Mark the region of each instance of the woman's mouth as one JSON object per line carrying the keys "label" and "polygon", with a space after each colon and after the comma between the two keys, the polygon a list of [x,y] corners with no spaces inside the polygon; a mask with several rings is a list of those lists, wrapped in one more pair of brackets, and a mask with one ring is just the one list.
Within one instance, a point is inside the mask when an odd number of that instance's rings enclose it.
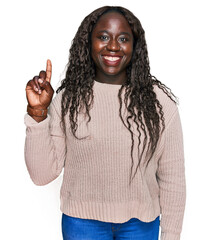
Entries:
{"label": "woman's mouth", "polygon": [[102,55],[103,61],[106,65],[114,66],[119,65],[120,62],[122,58],[121,56],[105,56],[107,55],[103,56]]}

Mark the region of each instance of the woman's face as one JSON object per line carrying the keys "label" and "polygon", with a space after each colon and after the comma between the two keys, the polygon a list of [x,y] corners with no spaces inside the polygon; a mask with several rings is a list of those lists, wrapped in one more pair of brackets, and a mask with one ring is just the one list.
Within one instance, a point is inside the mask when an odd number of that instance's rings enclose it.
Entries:
{"label": "woman's face", "polygon": [[109,12],[100,17],[93,30],[91,38],[92,44],[92,58],[95,64],[96,68],[96,74],[99,78],[104,77],[116,76],[119,78],[126,78],[126,68],[130,61],[132,56],[133,48],[133,35],[130,27],[127,21],[124,16],[119,13],[115,12]]}

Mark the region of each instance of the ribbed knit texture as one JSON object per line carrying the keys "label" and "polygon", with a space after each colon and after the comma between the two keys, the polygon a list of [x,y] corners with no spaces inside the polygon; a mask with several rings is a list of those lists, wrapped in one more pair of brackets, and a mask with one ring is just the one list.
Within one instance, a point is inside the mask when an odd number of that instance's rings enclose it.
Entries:
{"label": "ribbed knit texture", "polygon": [[[119,107],[118,92],[121,85],[105,84],[94,81],[94,104],[90,111],[91,121],[86,125],[87,118],[83,111],[78,115],[78,129],[76,133],[78,137],[87,137],[81,140],[76,139],[69,128],[68,114],[65,119],[67,127],[65,137],[60,126],[61,100],[61,91],[53,100],[49,109],[48,117],[39,124],[26,113],[25,118],[26,130],[25,153],[26,165],[32,181],[37,185],[44,185],[49,183],[59,176],[64,166],[63,182],[60,195],[62,212],[70,216],[116,223],[123,223],[132,218],[137,218],[145,222],[152,221],[161,214],[160,224],[161,228],[161,240],[179,240],[182,227],[186,197],[183,140],[181,124],[178,109],[175,103],[171,101],[163,91],[156,86],[154,88],[158,98],[163,107],[166,129],[160,139],[156,152],[144,174],[143,163],[136,174],[130,186],[129,185],[130,170],[132,163],[130,154],[131,146],[131,135],[122,122],[119,116]],[[138,133],[136,129],[136,125],[132,122],[135,143],[133,154],[134,158],[133,175],[138,163],[137,139]],[[123,115],[128,114],[123,107]],[[143,132],[141,139],[143,141]]]}

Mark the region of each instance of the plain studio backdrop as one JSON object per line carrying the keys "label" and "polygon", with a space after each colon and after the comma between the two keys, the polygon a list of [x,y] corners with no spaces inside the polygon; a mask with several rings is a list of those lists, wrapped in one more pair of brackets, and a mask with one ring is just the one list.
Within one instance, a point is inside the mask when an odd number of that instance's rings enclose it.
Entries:
{"label": "plain studio backdrop", "polygon": [[187,197],[185,214],[181,239],[188,240],[211,239],[212,196],[211,191],[212,176],[211,139],[212,132],[211,103],[211,71],[212,42],[211,25],[212,19],[210,1],[181,0],[175,1],[166,0],[130,1],[119,0],[97,1],[64,1],[41,0],[33,1],[1,1],[0,11],[1,33],[0,45],[1,77],[0,109],[1,115],[1,147],[0,202],[1,223],[0,239],[7,240],[21,239],[26,240],[62,240],[60,203],[59,194],[63,173],[53,182],[45,186],[37,186],[33,184],[27,171],[24,159],[24,151],[25,131],[24,118],[27,104],[25,92],[26,82],[46,67],[46,59],[51,59],[53,68],[52,85],[55,90],[64,76],[71,42],[82,20],[93,10],[104,5],[120,5],[129,9],[139,18],[145,30],[151,69],[151,73],[168,86],[179,99],[180,103],[179,108],[184,136],[185,161],[187,188]]}

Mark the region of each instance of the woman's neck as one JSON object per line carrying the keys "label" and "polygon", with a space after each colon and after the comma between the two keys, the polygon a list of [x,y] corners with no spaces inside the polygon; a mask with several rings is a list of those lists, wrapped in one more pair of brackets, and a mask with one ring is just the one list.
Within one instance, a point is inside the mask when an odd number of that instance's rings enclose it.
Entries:
{"label": "woman's neck", "polygon": [[115,75],[106,75],[100,72],[97,72],[95,78],[95,80],[99,82],[104,83],[119,85],[124,85],[125,81],[126,83],[127,77],[127,76],[125,72],[121,73],[123,74]]}

